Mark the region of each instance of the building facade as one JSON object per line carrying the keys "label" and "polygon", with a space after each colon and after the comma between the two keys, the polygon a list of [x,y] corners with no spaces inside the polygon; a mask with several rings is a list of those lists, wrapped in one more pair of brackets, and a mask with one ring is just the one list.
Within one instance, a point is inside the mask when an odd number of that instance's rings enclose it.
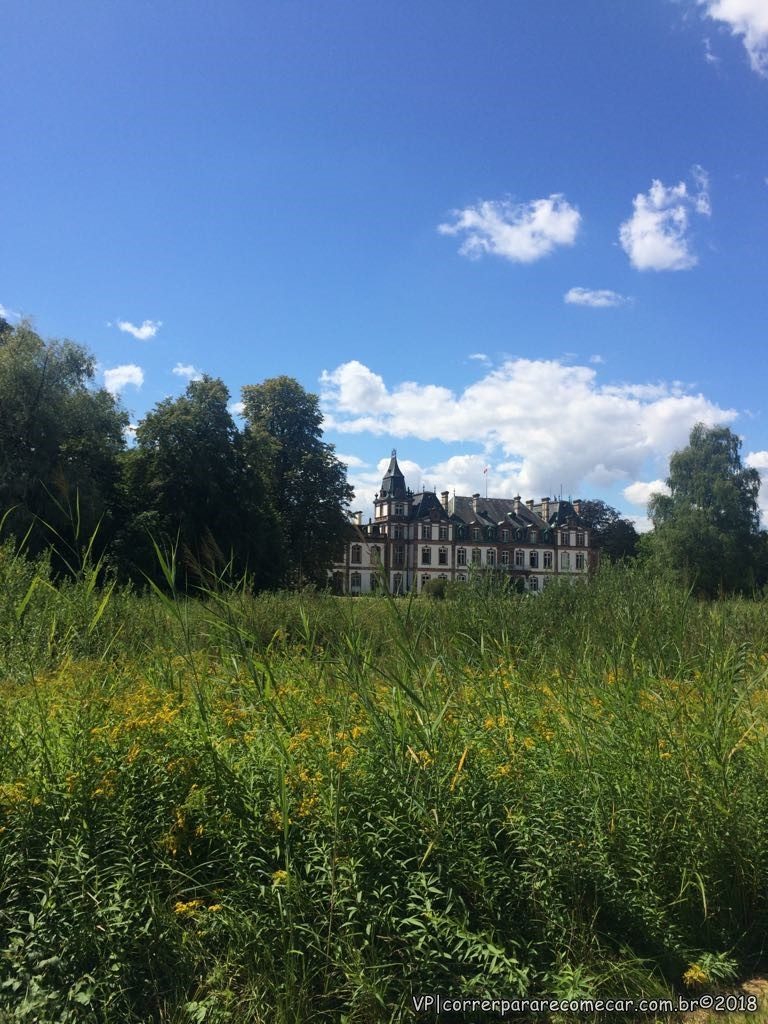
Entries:
{"label": "building facade", "polygon": [[532,500],[483,498],[478,494],[461,496],[425,491],[414,493],[408,489],[394,450],[375,501],[374,518],[363,525],[360,512],[356,514],[342,560],[333,567],[333,585],[336,592],[354,595],[371,593],[385,585],[391,594],[420,593],[429,580],[467,581],[472,573],[495,571],[521,581],[522,587],[531,592],[540,591],[552,579],[565,576],[570,579],[584,577],[595,563],[596,553],[590,545],[590,532],[579,516],[580,502],[542,498],[538,504]]}

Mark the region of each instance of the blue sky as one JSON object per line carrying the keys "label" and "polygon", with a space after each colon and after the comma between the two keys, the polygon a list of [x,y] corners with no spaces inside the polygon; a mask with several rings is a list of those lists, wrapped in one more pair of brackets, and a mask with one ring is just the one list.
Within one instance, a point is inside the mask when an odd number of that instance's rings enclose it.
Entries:
{"label": "blue sky", "polygon": [[348,462],[359,506],[367,509],[392,446],[397,448],[409,484],[539,498],[546,494],[599,497],[641,518],[648,495],[696,420],[727,423],[743,437],[747,461],[768,471],[764,357],[768,313],[768,0],[576,0],[453,2],[163,2],[57,3],[28,0],[0,12],[3,52],[0,68],[0,303],[8,318],[29,314],[42,335],[79,340],[99,358],[99,381],[118,393],[135,421],[200,370],[224,378],[236,403],[242,385],[287,373],[323,397],[327,437]]}

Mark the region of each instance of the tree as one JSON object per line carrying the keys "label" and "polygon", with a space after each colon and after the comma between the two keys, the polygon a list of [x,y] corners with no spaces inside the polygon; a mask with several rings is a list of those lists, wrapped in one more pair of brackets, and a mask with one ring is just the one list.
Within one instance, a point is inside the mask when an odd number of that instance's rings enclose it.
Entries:
{"label": "tree", "polygon": [[283,583],[294,585],[309,581],[324,585],[327,581],[327,571],[342,549],[348,524],[348,505],[353,493],[347,482],[345,468],[335,456],[333,446],[322,441],[322,417],[317,396],[304,390],[295,379],[283,375],[241,389],[246,420],[245,445],[249,466],[264,480],[279,522],[286,559],[284,567]]}
{"label": "tree", "polygon": [[620,512],[603,501],[598,499],[581,502],[579,515],[591,532],[592,542],[609,561],[614,562],[636,555],[639,536],[633,522],[621,516]]}
{"label": "tree", "polygon": [[62,553],[62,543],[74,543],[73,531],[78,534],[77,542],[84,544],[100,525],[99,544],[105,544],[113,530],[119,480],[119,457],[125,445],[124,430],[129,420],[110,393],[92,386],[96,360],[83,348],[71,342],[43,341],[26,321],[14,327],[0,319],[0,515],[12,508],[5,525],[18,536],[28,535],[29,550],[34,553],[54,543]]}
{"label": "tree", "polygon": [[692,429],[687,447],[672,454],[667,484],[670,493],[653,495],[649,504],[649,514],[655,527],[648,543],[653,555],[677,572],[686,584],[693,585],[701,592],[710,596],[727,591],[743,591],[753,587],[760,534],[757,500],[760,482],[757,470],[743,466],[740,455],[741,441],[729,428],[721,426],[709,427],[699,423]]}
{"label": "tree", "polygon": [[260,479],[249,472],[244,456],[243,440],[228,410],[229,392],[221,380],[207,376],[190,383],[181,397],[160,402],[137,427],[137,444],[126,460],[126,486],[133,513],[129,530],[122,544],[123,558],[133,548],[135,566],[151,576],[157,572],[150,537],[167,545],[180,542],[186,572],[196,581],[229,565],[236,574],[249,573],[258,588],[274,583],[275,519]]}

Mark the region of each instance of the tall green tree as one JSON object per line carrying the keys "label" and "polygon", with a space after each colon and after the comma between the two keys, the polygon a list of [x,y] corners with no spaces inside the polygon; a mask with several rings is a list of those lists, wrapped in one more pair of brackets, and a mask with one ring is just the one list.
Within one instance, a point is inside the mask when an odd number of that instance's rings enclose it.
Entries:
{"label": "tall green tree", "polygon": [[150,537],[166,546],[179,543],[186,578],[196,584],[229,566],[235,574],[248,573],[258,588],[273,585],[279,573],[274,568],[277,535],[274,515],[260,477],[250,472],[244,456],[243,440],[228,409],[229,392],[220,379],[205,376],[190,383],[181,397],[160,402],[137,427],[135,448],[126,459],[126,486],[132,508],[130,529],[122,544],[122,557],[127,561],[132,550],[134,567],[151,576],[157,571]]}
{"label": "tall green tree", "polygon": [[688,446],[672,455],[667,483],[670,494],[652,496],[648,509],[655,528],[648,541],[652,554],[679,574],[685,582],[705,594],[750,590],[755,584],[759,542],[759,514],[757,502],[760,480],[757,470],[743,466],[740,455],[741,441],[729,428],[722,426],[708,427],[700,423],[692,429]]}
{"label": "tall green tree", "polygon": [[119,458],[125,444],[124,431],[129,419],[110,393],[94,387],[95,360],[84,348],[69,341],[44,341],[26,321],[14,327],[0,319],[0,515],[12,508],[5,526],[17,535],[29,534],[29,547],[33,553],[54,543],[61,555],[66,553],[66,544],[84,544],[100,524],[99,543],[106,543],[114,527],[120,471]]}
{"label": "tall green tree", "polygon": [[633,522],[622,516],[619,511],[600,499],[591,499],[581,503],[579,515],[591,532],[592,541],[604,557],[613,562],[626,558],[634,557],[637,553],[639,536]]}
{"label": "tall green tree", "polygon": [[347,481],[345,468],[335,455],[333,446],[322,441],[322,417],[317,396],[308,392],[293,378],[282,376],[242,388],[245,422],[246,453],[251,469],[264,479],[280,525],[285,560],[283,582],[289,586],[311,581],[323,586],[327,581],[327,571],[342,550],[348,523],[348,508],[353,492]]}

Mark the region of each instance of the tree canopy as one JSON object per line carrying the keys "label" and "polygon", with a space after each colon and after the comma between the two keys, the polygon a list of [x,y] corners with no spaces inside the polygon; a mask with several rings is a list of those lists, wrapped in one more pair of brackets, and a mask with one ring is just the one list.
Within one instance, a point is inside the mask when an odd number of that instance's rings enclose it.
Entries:
{"label": "tree canopy", "polygon": [[613,563],[623,558],[634,557],[637,552],[639,536],[633,522],[622,516],[619,511],[600,499],[591,499],[581,503],[579,515],[591,531],[592,540],[603,556]]}
{"label": "tree canopy", "polygon": [[347,481],[345,468],[335,455],[333,446],[323,442],[321,430],[322,417],[317,396],[305,391],[297,381],[289,377],[281,376],[241,389],[246,420],[245,448],[249,466],[262,477],[278,519],[285,558],[282,578],[285,583],[300,585],[308,581],[325,584],[325,571],[340,554],[348,524],[347,519],[348,506],[353,492]]}
{"label": "tree canopy", "polygon": [[756,570],[760,541],[758,499],[760,480],[757,470],[743,465],[740,455],[741,441],[729,428],[722,426],[708,427],[700,423],[692,429],[688,445],[672,455],[667,483],[669,494],[654,494],[649,504],[649,514],[655,527],[648,541],[652,554],[677,572],[686,583],[709,595],[721,592],[750,590],[757,581]]}
{"label": "tree canopy", "polygon": [[28,535],[28,546],[33,552],[49,545],[58,532],[65,543],[72,541],[72,529],[88,538],[101,521],[100,537],[105,543],[113,529],[120,472],[118,458],[125,445],[124,431],[129,419],[109,392],[93,386],[95,360],[84,348],[69,341],[43,341],[26,321],[14,327],[0,319],[0,515],[9,511],[5,526],[18,536]]}

